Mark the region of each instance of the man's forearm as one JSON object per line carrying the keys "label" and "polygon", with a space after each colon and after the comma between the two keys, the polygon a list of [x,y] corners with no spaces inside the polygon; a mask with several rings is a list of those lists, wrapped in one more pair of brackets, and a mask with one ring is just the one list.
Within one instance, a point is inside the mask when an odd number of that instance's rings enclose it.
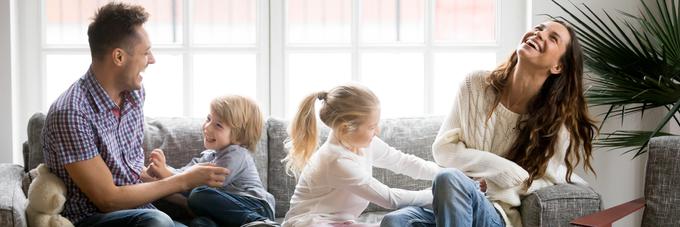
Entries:
{"label": "man's forearm", "polygon": [[191,189],[185,183],[184,185],[181,175],[172,175],[168,177],[157,181],[132,185],[122,186],[116,187],[114,192],[111,193],[102,200],[95,202],[98,208],[104,212],[110,212],[119,210],[130,209],[144,205],[160,199],[174,193],[185,191]]}

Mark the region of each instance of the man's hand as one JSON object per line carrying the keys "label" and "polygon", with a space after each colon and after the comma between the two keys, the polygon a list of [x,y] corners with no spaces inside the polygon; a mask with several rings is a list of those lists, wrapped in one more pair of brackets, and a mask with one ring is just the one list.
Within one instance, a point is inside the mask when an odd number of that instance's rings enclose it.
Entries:
{"label": "man's hand", "polygon": [[189,170],[182,173],[177,177],[182,177],[182,181],[184,186],[185,191],[201,185],[206,185],[212,187],[221,187],[223,184],[226,177],[230,172],[228,169],[222,167],[218,167],[213,164],[209,163],[203,163],[192,166]]}

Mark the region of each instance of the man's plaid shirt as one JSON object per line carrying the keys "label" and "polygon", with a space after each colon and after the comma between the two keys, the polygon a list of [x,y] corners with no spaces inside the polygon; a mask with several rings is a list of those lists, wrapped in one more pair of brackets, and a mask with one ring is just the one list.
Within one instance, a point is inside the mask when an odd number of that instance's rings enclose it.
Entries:
{"label": "man's plaid shirt", "polygon": [[[71,179],[65,169],[64,165],[100,156],[108,167],[112,174],[114,184],[118,186],[129,185],[141,183],[139,175],[143,169],[144,155],[142,148],[143,134],[143,109],[144,89],[122,93],[123,105],[119,108],[103,89],[90,69],[87,73],[67,89],[51,106],[47,115],[42,134],[43,154],[50,171],[62,179],[67,187],[67,199],[62,214],[72,222],[76,223],[89,216],[100,212]],[[151,205],[147,204],[138,208],[155,208]],[[115,110],[120,111],[120,116],[113,115]]]}

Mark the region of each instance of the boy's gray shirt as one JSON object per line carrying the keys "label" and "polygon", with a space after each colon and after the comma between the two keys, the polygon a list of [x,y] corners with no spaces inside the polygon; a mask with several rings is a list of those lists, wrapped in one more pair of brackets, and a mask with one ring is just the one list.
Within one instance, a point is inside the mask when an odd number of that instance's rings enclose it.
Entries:
{"label": "boy's gray shirt", "polygon": [[213,163],[217,166],[226,168],[230,170],[230,174],[226,176],[223,186],[217,189],[226,192],[244,196],[253,197],[267,201],[273,213],[275,206],[275,200],[273,196],[265,190],[258,173],[254,160],[247,149],[238,145],[230,145],[220,151],[210,150],[201,151],[201,157],[193,158],[186,166],[176,170],[176,173],[184,172],[194,165],[201,163]]}

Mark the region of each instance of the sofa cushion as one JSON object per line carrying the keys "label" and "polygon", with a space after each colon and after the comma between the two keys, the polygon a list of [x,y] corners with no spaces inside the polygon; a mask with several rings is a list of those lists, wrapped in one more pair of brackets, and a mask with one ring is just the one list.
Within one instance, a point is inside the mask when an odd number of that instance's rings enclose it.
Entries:
{"label": "sofa cushion", "polygon": [[4,226],[25,226],[27,225],[25,213],[25,209],[27,205],[27,200],[22,188],[22,181],[25,174],[22,165],[6,164],[0,164],[0,182],[2,182],[0,185],[0,197],[0,222]]}
{"label": "sofa cushion", "polygon": [[523,226],[570,226],[569,222],[577,217],[587,215],[599,211],[601,207],[601,203],[600,196],[591,189],[587,187],[570,184],[558,184],[541,189],[523,198],[520,210],[522,217]]}
{"label": "sofa cushion", "polygon": [[680,173],[680,143],[680,136],[666,136],[653,138],[650,142],[648,154],[648,159],[646,167],[645,186],[644,192],[646,205],[643,216],[643,226],[680,226],[680,205]]}
{"label": "sofa cushion", "polygon": [[[435,138],[442,121],[442,117],[423,117],[421,118],[408,118],[388,119],[382,120],[380,126],[382,130],[379,137],[384,139],[384,141],[397,149],[406,153],[410,153],[427,160],[433,160],[431,152],[431,145]],[[284,216],[289,207],[289,201],[293,194],[296,183],[294,178],[286,174],[285,167],[281,161],[288,152],[284,148],[284,142],[288,139],[287,126],[287,122],[278,119],[270,118],[268,122],[269,150],[269,177],[269,191],[273,194],[276,199],[276,213],[277,217]],[[385,169],[373,168],[373,175],[376,179],[391,187],[400,188],[410,190],[418,190],[430,187],[432,181],[414,180],[407,176],[399,175]],[[320,125],[320,143],[326,140],[329,131],[327,127]],[[385,209],[372,204],[364,212],[385,211]]]}

